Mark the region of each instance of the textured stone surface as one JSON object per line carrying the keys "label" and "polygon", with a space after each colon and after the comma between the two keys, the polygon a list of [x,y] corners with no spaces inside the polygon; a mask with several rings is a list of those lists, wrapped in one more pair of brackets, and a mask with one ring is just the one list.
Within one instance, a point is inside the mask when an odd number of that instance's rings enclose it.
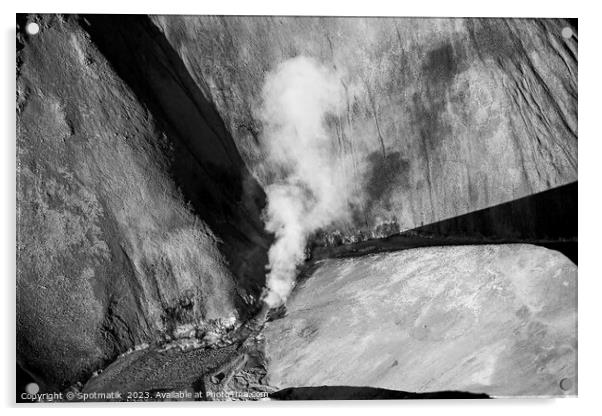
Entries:
{"label": "textured stone surface", "polygon": [[398,228],[407,229],[504,202],[577,180],[577,43],[575,38],[564,39],[560,32],[568,23],[562,20],[532,19],[421,19],[301,18],[269,17],[247,18],[155,16],[154,20],[163,30],[182,58],[197,82],[216,105],[235,139],[244,158],[262,182],[269,183],[273,166],[266,165],[260,139],[262,127],[255,114],[265,74],[286,59],[299,55],[309,56],[345,74],[342,81],[347,92],[347,111],[329,121],[333,152],[352,155],[356,165],[350,173],[367,194],[364,203],[356,208],[357,218],[353,226],[338,225],[349,234],[357,234],[357,227],[372,230],[381,222],[396,222]]}
{"label": "textured stone surface", "polygon": [[576,393],[577,274],[575,265],[560,253],[532,245],[502,245],[498,246],[432,247],[347,259],[334,259],[321,261],[314,272],[298,286],[287,304],[287,316],[266,324],[265,332],[269,384],[278,388],[328,385],[367,386],[414,392],[453,390],[487,393],[494,396],[517,395],[559,395]]}
{"label": "textured stone surface", "polygon": [[[359,231],[389,234],[494,205],[577,180],[577,39],[563,39],[561,31],[569,22],[549,19],[485,19],[331,18],[154,16],[153,20],[161,27],[203,91],[217,106],[247,163],[263,183],[269,183],[274,167],[266,164],[261,139],[262,126],[256,114],[265,75],[286,59],[300,55],[308,56],[344,74],[342,81],[347,94],[347,111],[329,120],[333,153],[352,154],[355,167],[348,173],[366,194],[363,204],[357,207],[354,224],[337,224],[338,229],[355,236]],[[394,222],[394,228],[375,230],[382,222]]]}
{"label": "textured stone surface", "polygon": [[[73,17],[37,16],[41,31],[34,37],[19,34],[17,76],[17,361],[43,388],[56,389],[88,378],[90,373],[133,346],[175,335],[181,325],[202,326],[248,314],[248,305],[240,301],[244,291],[237,292],[236,277],[223,255],[224,247],[235,240],[230,234],[226,243],[219,243],[220,236],[192,211],[201,209],[200,203],[192,207],[182,191],[186,178],[178,175],[177,166],[186,166],[189,183],[193,183],[206,204],[216,200],[237,215],[223,215],[230,228],[239,230],[237,252],[243,260],[249,249],[260,255],[262,248],[252,229],[261,229],[257,208],[236,197],[237,182],[220,175],[222,169],[233,174],[245,168],[240,158],[229,158],[220,150],[227,147],[229,138],[219,132],[194,97],[183,103],[171,102],[172,119],[168,130],[163,113],[151,113],[117,74]],[[205,160],[190,163],[192,151],[181,143],[187,138],[177,120],[179,110],[186,125],[199,127],[194,137],[198,145],[212,149],[213,176],[202,176],[206,171]],[[164,100],[191,96],[193,91],[176,89],[184,75],[172,72],[153,72],[156,89],[161,81],[171,87],[171,96],[165,92],[159,96]],[[228,144],[236,155],[234,143]],[[175,62],[168,67],[175,72]],[[217,216],[220,210],[210,207]]]}

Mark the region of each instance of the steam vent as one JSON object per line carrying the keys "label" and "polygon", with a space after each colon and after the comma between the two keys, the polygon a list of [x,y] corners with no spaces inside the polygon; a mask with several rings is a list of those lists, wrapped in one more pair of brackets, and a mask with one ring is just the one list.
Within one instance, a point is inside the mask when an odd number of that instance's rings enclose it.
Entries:
{"label": "steam vent", "polygon": [[22,15],[17,15],[17,301],[17,401],[86,400],[259,400],[483,398],[577,396],[577,21],[570,19],[383,18],[94,15]]}

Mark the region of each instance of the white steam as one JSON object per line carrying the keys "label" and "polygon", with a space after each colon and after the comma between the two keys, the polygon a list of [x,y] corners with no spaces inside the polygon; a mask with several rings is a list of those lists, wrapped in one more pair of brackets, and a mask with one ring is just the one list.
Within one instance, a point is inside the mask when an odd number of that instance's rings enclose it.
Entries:
{"label": "white steam", "polygon": [[353,187],[345,173],[348,159],[340,154],[328,132],[326,118],[339,115],[346,106],[345,95],[339,74],[319,64],[315,60],[302,56],[287,60],[267,75],[262,94],[263,104],[259,115],[264,127],[262,141],[266,149],[269,165],[279,170],[277,177],[266,187],[267,201],[264,217],[266,230],[275,234],[275,241],[269,251],[269,262],[267,280],[267,291],[264,300],[269,306],[277,306],[286,301],[294,284],[297,266],[304,261],[307,239],[311,233],[349,215],[349,203]]}

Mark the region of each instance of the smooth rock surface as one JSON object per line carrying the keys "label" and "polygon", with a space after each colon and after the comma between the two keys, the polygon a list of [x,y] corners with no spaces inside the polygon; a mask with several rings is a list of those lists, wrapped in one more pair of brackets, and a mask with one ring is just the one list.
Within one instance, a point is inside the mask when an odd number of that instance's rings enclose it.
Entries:
{"label": "smooth rock surface", "polygon": [[322,260],[308,278],[298,285],[288,303],[286,316],[266,324],[265,332],[269,383],[279,388],[328,385],[364,386],[416,392],[455,390],[501,396],[576,394],[577,334],[577,267],[560,253],[532,245],[501,245],[495,246],[434,247],[346,259]]}

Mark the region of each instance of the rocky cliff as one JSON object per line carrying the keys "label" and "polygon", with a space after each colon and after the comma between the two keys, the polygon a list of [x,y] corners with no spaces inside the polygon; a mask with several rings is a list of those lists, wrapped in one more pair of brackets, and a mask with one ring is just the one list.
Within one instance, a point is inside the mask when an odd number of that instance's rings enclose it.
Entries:
{"label": "rocky cliff", "polygon": [[[349,239],[380,237],[495,205],[577,180],[577,39],[563,37],[561,31],[570,23],[561,19],[401,19],[324,18],[185,16],[153,16],[153,21],[161,28],[196,81],[216,105],[247,164],[264,185],[272,182],[276,174],[262,142],[263,127],[257,114],[265,75],[280,63],[295,56],[309,56],[340,73],[347,103],[344,111],[328,120],[333,154],[349,155],[353,160],[347,173],[365,198],[354,206],[354,221],[333,225]],[[520,230],[521,225],[510,222],[504,226]]]}
{"label": "rocky cliff", "polygon": [[[148,19],[86,20],[74,17],[35,16],[42,30],[35,36],[27,36],[22,29],[25,18],[21,17],[18,41],[17,94],[18,201],[17,282],[17,362],[42,385],[57,389],[87,378],[90,373],[133,346],[178,336],[184,331],[202,332],[230,325],[252,313],[263,284],[266,247],[270,244],[259,219],[264,193],[248,172],[219,116],[195,86],[184,67]],[[118,29],[125,24],[132,31],[125,35]]]}

